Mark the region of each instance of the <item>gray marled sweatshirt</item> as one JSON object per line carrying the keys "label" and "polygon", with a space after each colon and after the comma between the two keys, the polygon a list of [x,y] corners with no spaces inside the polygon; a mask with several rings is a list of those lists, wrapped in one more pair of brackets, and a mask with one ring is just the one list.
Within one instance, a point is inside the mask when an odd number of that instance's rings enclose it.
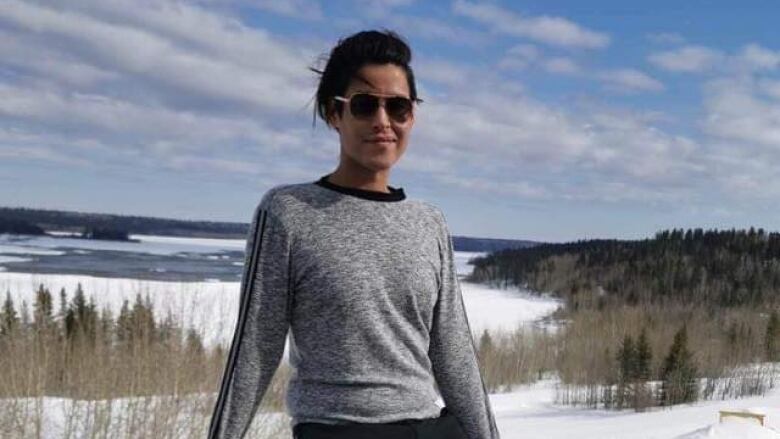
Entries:
{"label": "gray marled sweatshirt", "polygon": [[461,295],[453,257],[452,240],[442,212],[430,203],[407,198],[402,189],[390,187],[388,193],[335,186],[323,177],[317,182],[275,186],[264,195],[254,215],[247,243],[246,261],[242,280],[239,317],[210,428],[209,439],[243,438],[280,362],[289,330],[291,374],[286,401],[293,425],[301,422],[344,423],[381,423],[413,418],[431,418],[439,415],[437,385],[444,402],[460,422],[469,439],[499,439],[499,435],[478,366],[474,344]]}

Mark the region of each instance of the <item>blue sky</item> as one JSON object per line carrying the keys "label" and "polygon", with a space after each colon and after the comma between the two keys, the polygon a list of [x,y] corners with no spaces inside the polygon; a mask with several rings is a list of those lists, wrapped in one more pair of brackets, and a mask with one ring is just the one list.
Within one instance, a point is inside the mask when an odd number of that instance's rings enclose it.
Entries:
{"label": "blue sky", "polygon": [[4,0],[0,13],[0,205],[213,220],[246,221],[265,190],[277,184],[312,181],[336,168],[339,139],[321,123],[312,128],[312,100],[317,78],[308,70],[339,38],[366,28],[387,27],[404,34],[414,50],[413,64],[423,99],[408,150],[393,170],[390,185],[403,187],[410,197],[428,200],[444,209],[452,234],[555,241],[595,238],[644,238],[664,228],[683,227],[780,229],[780,47],[774,18],[780,15],[780,5],[773,1],[691,1],[687,2],[547,1],[508,2],[465,0],[426,2],[418,0],[321,1],[211,0],[76,0],[60,2]]}

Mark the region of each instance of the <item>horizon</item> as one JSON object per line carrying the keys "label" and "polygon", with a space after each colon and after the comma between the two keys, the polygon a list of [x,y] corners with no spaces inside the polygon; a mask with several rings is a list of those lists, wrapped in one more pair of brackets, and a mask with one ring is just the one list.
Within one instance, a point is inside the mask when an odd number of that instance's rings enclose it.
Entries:
{"label": "horizon", "polygon": [[722,0],[704,4],[667,1],[638,5],[606,0],[585,4],[555,0],[546,2],[373,0],[191,1],[150,0],[143,9],[130,0],[78,0],[64,4],[9,0],[0,15],[0,205],[203,221],[248,223],[261,196],[274,185],[313,181],[337,167],[339,138],[321,122],[311,126],[316,78],[308,69],[341,38],[362,29],[385,27],[397,31],[410,43],[419,93],[423,99],[407,151],[393,169],[388,184],[441,207],[453,235],[552,242],[598,239],[644,239],[663,229],[780,229],[780,209],[775,204],[780,188],[780,52],[775,29],[780,5],[751,0],[738,6]]}
{"label": "horizon", "polygon": [[[189,222],[207,222],[237,224],[249,224],[249,222],[233,221],[217,221],[204,219],[180,218],[153,216],[90,211],[80,211],[14,206],[0,206],[0,209],[18,209],[41,210],[65,213],[73,213],[89,215],[110,215],[124,217],[132,217],[155,220],[171,220]],[[574,243],[580,241],[586,241],[611,240],[634,241],[648,239],[654,239],[656,234],[663,232],[671,232],[678,229],[659,229],[648,235],[643,237],[627,239],[594,237],[588,238],[579,238],[569,241],[543,241],[531,238],[519,238],[489,237],[470,235],[465,235],[454,233],[453,237],[476,239],[521,241],[532,242],[540,244],[563,244]],[[738,232],[749,232],[751,228],[757,232],[762,229],[766,234],[780,234],[780,230],[769,230],[754,226],[750,226],[743,228],[705,228],[701,227],[685,228],[680,229],[684,232],[700,229],[704,232],[726,232],[734,230]],[[131,233],[134,235],[145,235],[142,233]],[[224,238],[212,238],[215,239],[226,239]]]}

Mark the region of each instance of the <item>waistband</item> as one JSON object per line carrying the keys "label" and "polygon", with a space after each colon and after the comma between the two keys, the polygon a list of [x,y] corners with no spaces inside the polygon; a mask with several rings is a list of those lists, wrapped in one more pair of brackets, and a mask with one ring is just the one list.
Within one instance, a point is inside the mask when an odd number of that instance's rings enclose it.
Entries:
{"label": "waistband", "polygon": [[320,430],[344,433],[359,433],[364,432],[368,433],[377,428],[392,426],[403,426],[418,425],[438,421],[451,413],[446,406],[441,409],[439,417],[419,419],[406,419],[384,423],[361,423],[335,424],[328,424],[312,422],[305,422],[297,424],[293,427],[293,432],[295,436],[304,428],[308,429],[313,428]]}

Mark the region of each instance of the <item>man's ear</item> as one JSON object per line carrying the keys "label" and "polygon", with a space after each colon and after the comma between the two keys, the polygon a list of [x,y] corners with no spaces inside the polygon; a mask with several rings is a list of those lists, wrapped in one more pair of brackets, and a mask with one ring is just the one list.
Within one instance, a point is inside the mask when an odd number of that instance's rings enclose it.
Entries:
{"label": "man's ear", "polygon": [[341,118],[336,108],[334,103],[331,101],[328,106],[327,115],[328,125],[339,133],[339,129]]}

